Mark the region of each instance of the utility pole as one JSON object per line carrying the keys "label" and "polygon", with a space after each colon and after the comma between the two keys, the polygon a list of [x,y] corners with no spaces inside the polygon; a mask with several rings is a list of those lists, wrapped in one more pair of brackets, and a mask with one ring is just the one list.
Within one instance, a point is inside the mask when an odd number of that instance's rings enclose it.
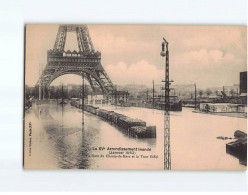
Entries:
{"label": "utility pole", "polygon": [[[165,101],[164,120],[164,169],[169,170],[171,170],[171,159],[170,140],[170,90],[169,71],[169,59],[168,42],[163,38],[162,46],[162,50],[160,54],[162,57],[166,57],[165,60],[165,85],[164,83],[165,91]],[[164,50],[166,45],[166,53]]]}
{"label": "utility pole", "polygon": [[153,81],[153,109],[154,107],[154,79]]}
{"label": "utility pole", "polygon": [[196,98],[197,95],[196,84],[195,82],[195,109],[196,111],[197,104],[196,100],[197,96]]}

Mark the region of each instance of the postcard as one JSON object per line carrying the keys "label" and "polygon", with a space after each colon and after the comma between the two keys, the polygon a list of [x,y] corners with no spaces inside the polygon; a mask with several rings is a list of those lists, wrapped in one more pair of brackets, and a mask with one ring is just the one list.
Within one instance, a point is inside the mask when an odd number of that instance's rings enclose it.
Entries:
{"label": "postcard", "polygon": [[23,135],[24,143],[24,169],[104,169],[147,170],[247,170],[247,26],[222,26],[152,25],[96,25],[74,24],[26,24],[25,29],[25,61],[24,124]]}

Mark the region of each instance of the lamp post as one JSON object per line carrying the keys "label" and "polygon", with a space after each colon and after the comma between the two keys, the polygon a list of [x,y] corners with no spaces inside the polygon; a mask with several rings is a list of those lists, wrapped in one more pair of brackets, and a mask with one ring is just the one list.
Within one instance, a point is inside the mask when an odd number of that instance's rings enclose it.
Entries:
{"label": "lamp post", "polygon": [[[162,50],[160,54],[163,57],[165,57],[165,80],[162,82],[164,82],[165,98],[164,117],[164,169],[169,170],[171,169],[171,160],[170,141],[170,90],[169,71],[169,59],[168,42],[163,38],[162,46]],[[165,52],[165,48],[166,46],[166,50]]]}

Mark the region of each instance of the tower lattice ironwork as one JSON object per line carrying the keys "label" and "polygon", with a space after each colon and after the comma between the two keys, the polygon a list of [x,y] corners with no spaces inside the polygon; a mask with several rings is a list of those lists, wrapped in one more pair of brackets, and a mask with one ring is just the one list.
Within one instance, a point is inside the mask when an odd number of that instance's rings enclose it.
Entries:
{"label": "tower lattice ironwork", "polygon": [[[169,79],[169,57],[168,42],[164,39],[163,38],[164,42],[162,44],[162,49],[161,56],[164,57],[165,57],[165,80],[162,82],[164,82],[165,98],[164,121],[164,169],[169,170],[171,170],[171,157],[170,138],[170,83],[171,81]],[[166,50],[164,53],[165,45],[166,46]]]}
{"label": "tower lattice ironwork", "polygon": [[[67,74],[75,74],[85,78],[89,83],[93,91],[100,89],[104,94],[108,94],[115,90],[115,87],[112,82],[108,76],[101,63],[101,54],[99,51],[95,51],[89,32],[87,25],[72,25],[64,24],[59,26],[55,43],[53,49],[47,51],[47,64],[39,78],[37,83],[41,88],[42,98],[46,97],[47,99],[48,95],[49,87],[53,80],[54,80],[60,76]],[[75,32],[76,34],[78,46],[79,51],[64,51],[67,33],[68,32]]]}

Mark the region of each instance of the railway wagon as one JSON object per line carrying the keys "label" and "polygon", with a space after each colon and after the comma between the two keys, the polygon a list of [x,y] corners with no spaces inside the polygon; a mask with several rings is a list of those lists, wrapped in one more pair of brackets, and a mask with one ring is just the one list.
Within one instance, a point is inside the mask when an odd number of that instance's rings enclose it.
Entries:
{"label": "railway wagon", "polygon": [[113,121],[114,116],[115,112],[113,111],[109,111],[108,117],[108,121],[112,123]]}
{"label": "railway wagon", "polygon": [[132,127],[131,127],[129,131],[129,135],[132,137],[143,138],[156,138],[156,126],[150,126],[146,127],[142,126],[134,126]]}
{"label": "railway wagon", "polygon": [[102,113],[103,108],[102,110],[100,107],[97,111],[97,116],[101,117]]}
{"label": "railway wagon", "polygon": [[95,113],[95,115],[99,116],[99,112],[100,108],[96,108]]}
{"label": "railway wagon", "polygon": [[96,115],[96,111],[98,108],[99,107],[90,106],[89,108],[89,112],[95,115]]}
{"label": "railway wagon", "polygon": [[118,126],[122,127],[123,129],[128,130],[131,128],[129,127],[137,126],[141,126],[145,127],[146,126],[146,122],[139,119],[134,119],[126,116],[124,117],[120,117],[118,122]]}
{"label": "railway wagon", "polygon": [[[139,138],[156,138],[156,126],[150,126],[146,127],[146,122],[142,120],[134,118],[131,118],[127,116],[117,113],[113,111],[110,111],[89,105],[84,105],[84,110],[98,116],[107,121],[115,124],[119,127],[123,129],[128,131],[129,136]],[[72,105],[81,107],[83,105],[74,104]]]}
{"label": "railway wagon", "polygon": [[113,112],[115,113],[112,113],[112,122],[114,122],[117,126],[121,117],[126,117],[124,115],[117,113]]}
{"label": "railway wagon", "polygon": [[102,113],[106,110],[99,108],[98,108],[96,112],[97,116],[102,117]]}
{"label": "railway wagon", "polygon": [[108,120],[108,116],[110,111],[104,110],[105,109],[100,109],[99,112],[99,116],[104,119],[107,120]]}
{"label": "railway wagon", "polygon": [[90,112],[90,109],[88,105],[84,105],[84,110],[88,112]]}

